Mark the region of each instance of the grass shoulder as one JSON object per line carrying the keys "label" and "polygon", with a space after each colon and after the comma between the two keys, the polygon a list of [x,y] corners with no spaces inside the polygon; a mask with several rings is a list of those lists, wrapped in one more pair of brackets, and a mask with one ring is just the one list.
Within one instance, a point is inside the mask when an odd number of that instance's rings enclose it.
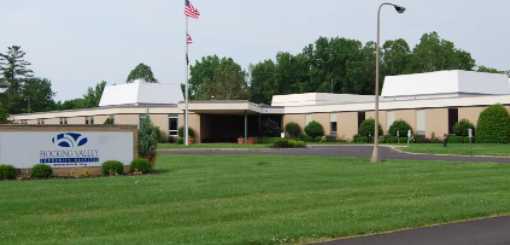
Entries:
{"label": "grass shoulder", "polygon": [[412,144],[408,145],[394,145],[403,151],[415,153],[440,154],[463,155],[473,155],[496,156],[506,156],[510,157],[510,144],[449,144],[445,147],[441,144]]}

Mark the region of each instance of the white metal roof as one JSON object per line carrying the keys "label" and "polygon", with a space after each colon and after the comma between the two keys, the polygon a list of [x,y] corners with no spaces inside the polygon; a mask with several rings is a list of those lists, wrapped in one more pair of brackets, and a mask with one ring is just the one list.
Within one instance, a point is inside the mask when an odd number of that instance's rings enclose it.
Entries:
{"label": "white metal roof", "polygon": [[304,93],[302,94],[276,95],[272,99],[272,106],[296,106],[317,105],[326,104],[343,103],[366,102],[374,100],[374,96],[350,94],[343,94],[321,93]]}
{"label": "white metal roof", "polygon": [[149,83],[142,80],[133,81],[135,82],[116,85],[110,85],[105,87],[99,106],[102,107],[107,106],[130,105],[153,104],[176,104],[183,100],[181,89],[178,84],[156,83]]}
{"label": "white metal roof", "polygon": [[495,95],[510,94],[510,85],[508,78],[505,74],[498,74],[456,70],[442,71],[426,73],[394,76],[387,76],[385,80],[381,96],[389,97],[423,95],[458,94],[456,95],[467,94],[478,94]]}

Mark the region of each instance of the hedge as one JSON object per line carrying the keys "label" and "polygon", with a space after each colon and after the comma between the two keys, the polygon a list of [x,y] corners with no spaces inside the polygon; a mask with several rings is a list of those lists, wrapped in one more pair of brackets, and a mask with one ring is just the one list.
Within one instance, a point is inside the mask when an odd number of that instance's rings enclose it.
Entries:
{"label": "hedge", "polygon": [[302,148],[306,147],[306,143],[302,141],[284,138],[285,139],[281,139],[273,143],[272,147],[275,148]]}
{"label": "hedge", "polygon": [[300,126],[297,123],[291,122],[285,125],[285,131],[288,137],[293,138],[297,138],[301,136],[302,134],[302,130]]}
{"label": "hedge", "polygon": [[408,133],[408,132],[410,129],[412,134],[412,129],[411,127],[406,121],[402,120],[396,120],[398,121],[394,121],[392,125],[390,127],[388,133],[391,136],[397,136],[397,131],[398,132],[400,137],[407,137]]}
{"label": "hedge", "polygon": [[[374,136],[375,126],[375,120],[373,119],[368,119],[364,121],[363,121],[358,131],[358,135],[367,137],[371,136],[373,137]],[[378,128],[380,137],[381,136],[383,135],[383,131],[381,126],[379,123]]]}
{"label": "hedge", "polygon": [[507,111],[504,106],[498,104],[489,107],[483,111],[480,115],[478,122],[477,129],[477,142],[482,143],[510,143],[510,117]]}
{"label": "hedge", "polygon": [[41,179],[45,179],[51,177],[53,173],[53,172],[52,168],[48,165],[42,164],[37,164],[32,167],[31,176],[33,178]]}
{"label": "hedge", "polygon": [[149,173],[151,170],[151,166],[148,160],[144,159],[136,159],[131,162],[130,169],[131,172],[140,172],[144,174]]}
{"label": "hedge", "polygon": [[462,120],[456,123],[453,128],[453,131],[456,136],[469,136],[469,129],[473,129],[472,130],[474,136],[475,131],[475,127],[470,121],[466,119],[462,119]]}
{"label": "hedge", "polygon": [[107,161],[102,164],[102,175],[105,176],[109,176],[120,175],[124,174],[124,167],[122,162],[118,161]]}
{"label": "hedge", "polygon": [[316,121],[311,121],[305,128],[305,132],[307,136],[309,136],[313,138],[316,138],[324,136],[324,129],[322,125]]}
{"label": "hedge", "polygon": [[9,180],[16,179],[16,170],[13,166],[9,165],[0,165],[0,180]]}

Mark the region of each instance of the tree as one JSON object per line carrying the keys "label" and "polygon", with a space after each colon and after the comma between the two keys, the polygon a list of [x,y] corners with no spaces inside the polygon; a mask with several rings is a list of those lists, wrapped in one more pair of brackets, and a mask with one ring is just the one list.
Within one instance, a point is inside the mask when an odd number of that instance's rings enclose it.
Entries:
{"label": "tree", "polygon": [[55,107],[55,103],[53,97],[55,94],[52,89],[51,82],[47,79],[34,78],[30,78],[25,80],[21,91],[22,99],[17,107],[18,108],[13,109],[12,113],[21,113],[41,112],[51,110]]}
{"label": "tree", "polygon": [[266,60],[262,62],[251,66],[250,70],[251,70],[250,99],[252,102],[270,104],[271,102],[272,96],[279,93],[279,87],[277,78],[276,74],[277,72],[277,68],[275,64],[272,60]]}
{"label": "tree", "polygon": [[422,72],[429,72],[441,70],[451,70],[455,69],[466,70],[472,70],[475,66],[475,61],[468,52],[456,48],[453,42],[447,40],[441,39],[437,32],[431,32],[433,33],[424,34],[421,38],[420,43],[414,48],[411,63],[411,72],[417,73]]}
{"label": "tree", "polygon": [[147,82],[152,83],[156,83],[158,82],[153,73],[150,67],[142,63],[141,63],[135,67],[129,74],[127,79],[127,83],[129,83],[133,82],[138,79],[141,79]]}
{"label": "tree", "polygon": [[84,103],[87,108],[89,108],[98,107],[103,93],[105,87],[107,83],[106,81],[101,81],[94,87],[89,87],[86,94],[83,97]]}
{"label": "tree", "polygon": [[0,72],[2,76],[1,80],[2,87],[6,88],[5,93],[0,98],[0,103],[4,104],[6,110],[10,113],[14,113],[20,110],[19,105],[24,100],[21,95],[22,86],[25,79],[32,77],[33,71],[28,68],[31,64],[24,60],[26,53],[22,50],[20,46],[9,46],[7,53],[0,53]]}
{"label": "tree", "polygon": [[505,72],[504,71],[500,71],[494,68],[483,66],[478,66],[477,68],[477,72],[495,73],[505,74]]}
{"label": "tree", "polygon": [[404,39],[398,39],[394,40],[390,40],[385,42],[382,48],[382,61],[383,65],[384,75],[398,75],[408,73],[410,69],[409,67],[409,63],[411,59],[412,53],[408,44]]}
{"label": "tree", "polygon": [[31,65],[30,63],[24,60],[26,53],[22,50],[20,46],[14,46],[16,45],[8,47],[7,53],[0,53],[0,72],[2,73],[3,77],[7,82],[12,83],[23,79],[32,77],[33,71],[27,68],[27,67]]}
{"label": "tree", "polygon": [[6,107],[5,109],[1,103],[0,106],[0,124],[6,123],[8,121],[9,115],[6,109]]}
{"label": "tree", "polygon": [[233,59],[224,57],[220,58],[217,56],[207,56],[198,61],[193,65],[191,66],[190,91],[190,98],[197,100],[224,100],[249,99],[248,86],[246,79],[247,74],[242,69],[240,65],[236,63]]}

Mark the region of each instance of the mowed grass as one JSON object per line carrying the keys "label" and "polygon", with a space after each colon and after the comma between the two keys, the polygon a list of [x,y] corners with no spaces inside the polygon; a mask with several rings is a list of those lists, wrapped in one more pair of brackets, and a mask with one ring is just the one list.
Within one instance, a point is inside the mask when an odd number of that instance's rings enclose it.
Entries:
{"label": "mowed grass", "polygon": [[412,144],[407,147],[399,148],[405,151],[417,153],[445,154],[470,155],[481,155],[504,156],[510,156],[510,144],[448,144],[447,148],[440,144]]}
{"label": "mowed grass", "polygon": [[268,148],[272,145],[270,144],[247,144],[225,143],[211,143],[193,144],[186,146],[183,144],[167,143],[163,143],[165,144],[158,144],[158,148],[161,149],[172,149],[193,148],[213,148],[217,149],[232,148]]}
{"label": "mowed grass", "polygon": [[71,180],[58,179],[45,181],[0,182],[0,243],[5,244],[285,244],[304,243],[338,237],[373,233],[510,213],[510,165],[404,161],[389,161],[376,165],[363,160],[331,157],[281,156],[160,156],[158,164],[159,174],[153,176],[98,178]]}

